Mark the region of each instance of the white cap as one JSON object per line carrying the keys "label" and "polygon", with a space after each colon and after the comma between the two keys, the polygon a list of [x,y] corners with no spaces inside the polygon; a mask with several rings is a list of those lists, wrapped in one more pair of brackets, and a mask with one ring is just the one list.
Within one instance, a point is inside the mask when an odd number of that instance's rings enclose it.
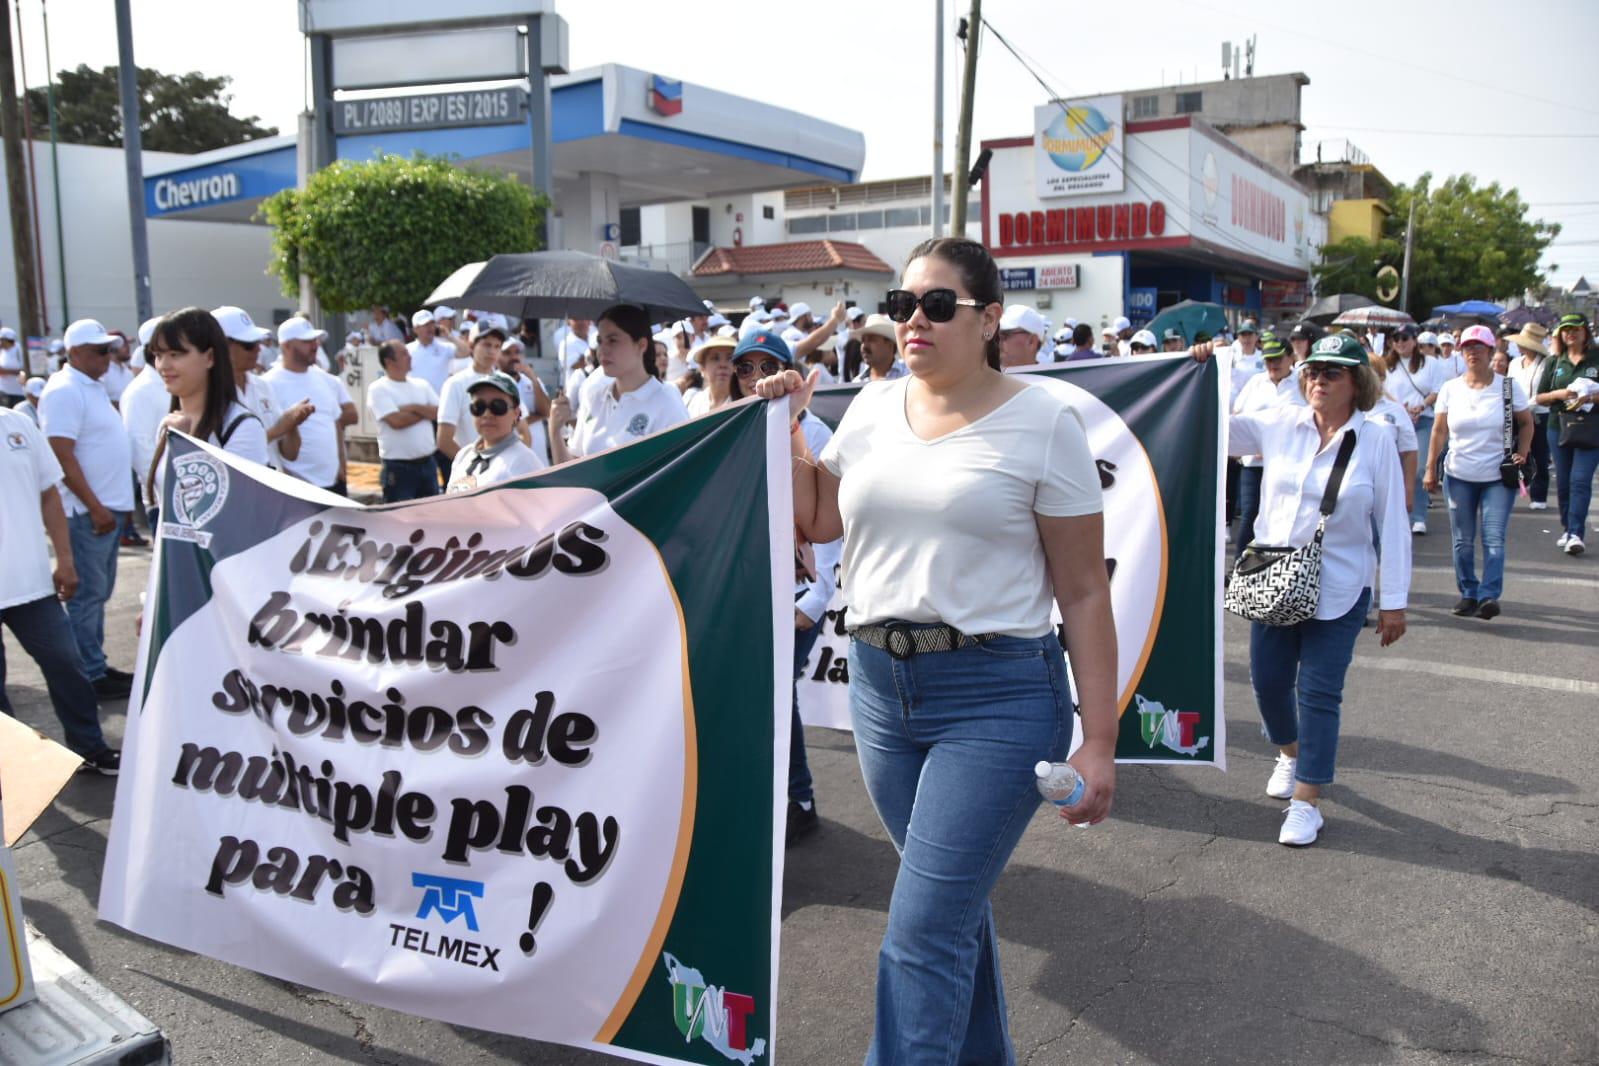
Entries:
{"label": "white cap", "polygon": [[110,345],[113,341],[113,335],[109,334],[99,321],[91,319],[80,319],[70,324],[64,334],[64,346],[69,349],[86,345]]}
{"label": "white cap", "polygon": [[1159,347],[1156,337],[1152,332],[1146,329],[1142,329],[1134,333],[1129,343],[1133,345],[1143,345],[1153,349]]}
{"label": "white cap", "polygon": [[866,313],[861,306],[857,305],[848,308],[845,313],[846,320],[852,322],[856,321],[863,317]]}
{"label": "white cap", "polygon": [[1440,346],[1445,344],[1455,346],[1456,340],[1453,334],[1448,332],[1443,332],[1438,335],[1437,342]]}
{"label": "white cap", "polygon": [[124,337],[113,333],[109,342],[112,348],[120,350],[126,347],[126,342]]}
{"label": "white cap", "polygon": [[327,331],[316,329],[309,320],[302,316],[297,315],[286,320],[278,327],[277,338],[280,345],[289,341],[311,340],[320,341],[328,336]]}
{"label": "white cap", "polygon": [[36,399],[41,396],[46,384],[46,378],[36,376],[28,378],[24,385],[24,391],[26,395]]}
{"label": "white cap", "polygon": [[798,302],[790,306],[789,311],[790,319],[797,320],[803,316],[813,314],[812,310],[809,304],[804,302]]}
{"label": "white cap", "polygon": [[1422,331],[1416,338],[1417,343],[1423,345],[1437,345],[1439,342],[1438,335],[1430,331]]}
{"label": "white cap", "polygon": [[715,337],[728,337],[737,338],[738,332],[737,328],[728,323],[721,326],[716,330]]}
{"label": "white cap", "polygon": [[770,321],[787,321],[790,317],[790,312],[785,308],[781,306],[769,310]]}
{"label": "white cap", "polygon": [[351,346],[360,345],[364,340],[364,335],[359,331],[352,331],[347,334],[345,344]]}
{"label": "white cap", "polygon": [[711,300],[707,299],[702,301],[703,306],[708,314],[716,314],[716,309],[715,305]]}
{"label": "white cap", "polygon": [[1131,322],[1126,316],[1119,316],[1114,321],[1112,327],[1118,333],[1131,328]]}
{"label": "white cap", "polygon": [[51,353],[58,353],[64,350],[64,343],[59,339],[53,339],[48,342],[47,351]]}
{"label": "white cap", "polygon": [[1074,330],[1078,324],[1078,320],[1068,316],[1065,320],[1065,328],[1069,330]]}
{"label": "white cap", "polygon": [[776,316],[762,307],[752,312],[751,316],[757,321],[761,323],[768,323],[774,320]]}
{"label": "white cap", "polygon": [[498,333],[503,344],[509,333],[501,324],[494,321],[495,316],[485,316],[473,322],[470,332],[470,340],[474,343],[481,337],[491,333]]}
{"label": "white cap", "polygon": [[225,305],[214,309],[211,313],[221,326],[224,333],[230,340],[246,343],[256,343],[271,337],[270,330],[256,326],[248,313],[236,306]]}
{"label": "white cap", "polygon": [[1048,334],[1048,327],[1042,316],[1034,309],[1025,305],[1011,305],[1006,307],[1002,315],[999,328],[1001,332],[1016,330],[1024,330],[1042,338]]}
{"label": "white cap", "polygon": [[18,338],[16,333],[11,327],[0,327],[0,340],[10,340],[14,341]]}
{"label": "white cap", "polygon": [[411,324],[414,329],[434,322],[434,314],[426,308],[415,311],[411,317]]}
{"label": "white cap", "polygon": [[160,320],[160,316],[150,318],[141,324],[137,332],[139,345],[143,347],[149,345],[154,335],[154,331]]}
{"label": "white cap", "polygon": [[452,320],[456,318],[456,313],[454,309],[446,305],[439,305],[434,308],[432,315],[435,321],[448,318]]}
{"label": "white cap", "polygon": [[1059,344],[1066,344],[1071,341],[1072,327],[1066,325],[1055,333],[1053,339]]}
{"label": "white cap", "polygon": [[764,298],[759,296],[755,296],[750,298],[748,306],[753,311],[759,308],[765,308],[765,303]]}
{"label": "white cap", "polygon": [[782,331],[780,336],[791,348],[806,338],[806,333],[798,328],[792,326]]}
{"label": "white cap", "polygon": [[507,351],[513,348],[521,350],[525,350],[525,346],[521,339],[515,334],[512,334],[507,337],[502,346],[502,349]]}
{"label": "white cap", "polygon": [[713,313],[709,315],[707,327],[713,329],[730,325],[729,319],[719,313]]}

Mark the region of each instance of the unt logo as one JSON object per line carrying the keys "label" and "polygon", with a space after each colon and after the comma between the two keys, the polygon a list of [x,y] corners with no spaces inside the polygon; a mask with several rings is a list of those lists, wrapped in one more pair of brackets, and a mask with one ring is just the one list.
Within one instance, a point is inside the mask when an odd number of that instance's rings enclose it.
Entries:
{"label": "unt logo", "polygon": [[674,1022],[687,1043],[702,1039],[724,1057],[749,1066],[766,1050],[766,1039],[756,1039],[751,1048],[748,1038],[748,1019],[757,1005],[752,997],[707,984],[700,971],[685,966],[670,953],[662,953],[673,995]]}
{"label": "unt logo", "polygon": [[464,917],[467,928],[474,932],[479,930],[472,900],[484,896],[484,884],[480,882],[412,872],[413,887],[425,889],[415,918],[424,919],[435,913],[447,924],[459,917]]}

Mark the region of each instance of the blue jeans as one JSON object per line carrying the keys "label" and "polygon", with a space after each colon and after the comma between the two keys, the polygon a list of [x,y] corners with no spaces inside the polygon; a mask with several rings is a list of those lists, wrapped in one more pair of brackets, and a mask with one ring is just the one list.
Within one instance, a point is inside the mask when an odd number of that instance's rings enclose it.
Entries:
{"label": "blue jeans", "polygon": [[1410,519],[1413,524],[1419,522],[1425,523],[1428,509],[1430,505],[1430,496],[1422,486],[1426,471],[1430,437],[1436,417],[1430,413],[1424,413],[1418,419],[1414,427],[1417,436],[1419,455],[1411,496]]}
{"label": "blue jeans", "polygon": [[1236,560],[1253,539],[1255,522],[1259,513],[1259,506],[1263,476],[1263,466],[1241,466],[1238,490],[1238,500],[1240,516],[1239,530],[1234,547],[1234,556]]}
{"label": "blue jeans", "polygon": [[383,502],[390,503],[430,497],[440,493],[435,459],[431,455],[411,460],[382,460],[380,473]]}
{"label": "blue jeans", "polygon": [[1039,803],[1033,768],[1038,761],[1063,759],[1072,736],[1074,718],[1059,641],[1052,634],[1032,639],[1000,637],[985,645],[919,655],[903,661],[857,640],[850,644],[850,700],[858,754],[869,795],[901,858],[879,958],[875,1032],[866,1060],[868,1066],[1014,1064],[989,894]]}
{"label": "blue jeans", "polygon": [[65,604],[86,677],[92,682],[104,677],[107,667],[104,645],[104,624],[105,606],[114,590],[117,571],[119,538],[116,528],[105,534],[95,534],[90,516],[86,513],[68,517],[69,536],[79,583],[76,594]]}
{"label": "blue jeans", "polygon": [[828,620],[825,615],[820,621],[807,630],[796,629],[794,639],[794,676],[789,764],[788,799],[803,804],[810,804],[814,801],[813,778],[808,766],[804,733],[798,706],[797,682],[806,667],[807,661]]}
{"label": "blue jeans", "polygon": [[[107,749],[100,725],[97,698],[84,672],[72,629],[59,601],[52,595],[28,602],[0,609],[0,619],[41,670],[56,715],[63,729],[67,746],[82,757],[94,756]],[[0,712],[14,716],[14,711],[5,693],[5,658],[0,649]]]}
{"label": "blue jeans", "polygon": [[1332,620],[1309,620],[1290,626],[1251,625],[1250,668],[1257,704],[1271,742],[1280,747],[1298,742],[1296,780],[1317,786],[1333,782],[1339,734],[1341,702],[1345,678],[1372,597],[1368,588],[1345,615]]}
{"label": "blue jeans", "polygon": [[1557,493],[1563,531],[1570,535],[1583,537],[1590,505],[1595,474],[1599,467],[1599,449],[1563,446],[1558,443],[1559,431],[1551,419],[1549,438],[1555,469]]}
{"label": "blue jeans", "polygon": [[[1461,597],[1474,600],[1497,599],[1502,595],[1505,561],[1505,543],[1509,517],[1516,493],[1499,482],[1473,482],[1445,476],[1452,539],[1455,574]],[[1480,526],[1483,549],[1483,576],[1479,583],[1475,569],[1475,550]]]}

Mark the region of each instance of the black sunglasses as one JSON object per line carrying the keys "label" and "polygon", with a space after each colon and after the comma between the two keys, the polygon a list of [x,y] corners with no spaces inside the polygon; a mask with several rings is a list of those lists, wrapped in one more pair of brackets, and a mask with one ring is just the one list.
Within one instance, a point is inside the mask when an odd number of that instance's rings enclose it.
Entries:
{"label": "black sunglasses", "polygon": [[959,306],[981,308],[986,305],[979,300],[959,297],[955,290],[947,288],[934,288],[918,296],[908,290],[900,289],[889,290],[886,297],[887,314],[890,319],[898,323],[904,323],[910,321],[919,305],[928,320],[935,323],[950,322]]}
{"label": "black sunglasses", "polygon": [[1313,379],[1323,379],[1330,382],[1340,381],[1348,371],[1345,367],[1337,365],[1326,365],[1308,364],[1305,368],[1304,372],[1307,377]]}
{"label": "black sunglasses", "polygon": [[469,407],[470,413],[474,416],[482,416],[486,414],[491,414],[497,417],[505,415],[510,409],[509,400],[498,398],[487,400],[474,400]]}
{"label": "black sunglasses", "polygon": [[774,376],[782,370],[782,365],[777,359],[765,359],[758,363],[751,359],[742,359],[734,363],[735,372],[741,379],[757,375],[764,378]]}
{"label": "black sunglasses", "polygon": [[261,346],[261,341],[238,341],[236,340],[232,342],[237,344],[242,348],[248,351],[253,351],[258,350]]}

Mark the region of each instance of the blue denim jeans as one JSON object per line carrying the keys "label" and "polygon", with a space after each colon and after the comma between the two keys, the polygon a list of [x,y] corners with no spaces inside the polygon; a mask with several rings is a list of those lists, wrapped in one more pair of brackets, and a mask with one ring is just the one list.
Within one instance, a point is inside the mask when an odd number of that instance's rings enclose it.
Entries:
{"label": "blue denim jeans", "polygon": [[[100,725],[97,698],[84,672],[72,629],[59,601],[53,595],[0,609],[0,619],[24,650],[39,665],[56,715],[62,727],[67,746],[76,753],[87,758],[107,749]],[[4,653],[0,648],[0,712],[15,715],[5,691],[6,671]]]}
{"label": "blue denim jeans", "polygon": [[1596,470],[1599,470],[1599,449],[1563,446],[1558,443],[1559,434],[1552,419],[1549,434],[1557,484],[1557,498],[1560,510],[1563,532],[1584,538]]}
{"label": "blue denim jeans", "polygon": [[[1497,599],[1502,595],[1505,563],[1505,543],[1509,517],[1517,493],[1496,480],[1491,482],[1473,482],[1445,476],[1452,539],[1455,574],[1461,597],[1474,600]],[[1475,568],[1475,553],[1479,530],[1483,549],[1483,574],[1479,583]]]}
{"label": "blue denim jeans", "polygon": [[106,674],[107,663],[104,648],[104,624],[105,606],[114,591],[118,560],[119,537],[116,528],[105,534],[94,533],[90,516],[86,513],[68,517],[69,536],[79,583],[76,593],[66,606],[85,675],[92,683]]}
{"label": "blue denim jeans", "polygon": [[412,460],[382,460],[380,474],[383,501],[387,503],[399,502],[434,496],[440,492],[435,462],[432,455]]}
{"label": "blue denim jeans", "polygon": [[1429,441],[1436,417],[1430,413],[1424,413],[1418,419],[1414,427],[1418,441],[1418,461],[1411,496],[1410,519],[1413,524],[1417,522],[1425,523],[1428,509],[1430,505],[1430,496],[1423,487],[1423,482],[1426,472]]}
{"label": "blue denim jeans", "polygon": [[1235,561],[1254,538],[1254,526],[1258,515],[1264,466],[1241,466],[1238,490],[1238,500],[1240,516],[1238,532],[1234,547]]}
{"label": "blue denim jeans", "polygon": [[1338,742],[1342,691],[1355,646],[1372,596],[1368,588],[1345,615],[1332,620],[1309,620],[1290,626],[1251,625],[1250,655],[1251,678],[1260,712],[1270,741],[1279,747],[1298,742],[1296,780],[1320,786],[1333,782]]}
{"label": "blue denim jeans", "polygon": [[794,639],[794,676],[789,764],[788,799],[803,804],[812,803],[814,799],[813,780],[808,764],[803,727],[798,707],[797,682],[804,670],[810,655],[828,620],[825,615],[822,620],[807,630],[796,629]]}
{"label": "blue denim jeans", "polygon": [[1063,759],[1073,733],[1072,709],[1060,644],[1052,634],[1033,639],[1002,637],[984,645],[897,660],[884,651],[853,640],[849,652],[851,709],[859,758],[869,795],[901,858],[878,967],[875,1033],[865,1061],[870,1066],[1011,1065],[1015,1060],[1009,1033],[989,894],[1040,801],[1033,770],[1037,761]]}

